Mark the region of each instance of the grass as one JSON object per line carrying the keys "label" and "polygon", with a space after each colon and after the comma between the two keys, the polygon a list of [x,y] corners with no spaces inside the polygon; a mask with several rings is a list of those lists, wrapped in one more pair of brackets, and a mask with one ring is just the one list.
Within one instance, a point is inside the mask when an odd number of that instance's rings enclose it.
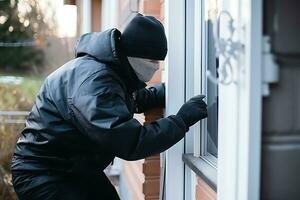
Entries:
{"label": "grass", "polygon": [[23,96],[31,101],[34,101],[37,93],[38,93],[39,90],[41,85],[42,85],[43,80],[39,78],[33,77],[25,77],[23,82],[18,87],[19,90]]}
{"label": "grass", "polygon": [[[16,97],[17,96],[21,97],[23,100],[25,99],[30,103],[34,102],[36,95],[38,92],[43,82],[43,78],[31,76],[24,76],[26,77],[22,77],[22,81],[18,84],[12,83],[1,83],[0,81],[0,91],[1,95],[0,104],[0,110],[16,110],[18,106],[25,107],[21,105],[18,105],[12,106],[13,103],[16,103],[17,100]],[[1,73],[0,75],[0,80],[3,76]],[[31,106],[26,109],[31,109]],[[7,75],[10,76],[12,75]]]}
{"label": "grass", "polygon": [[[30,111],[35,100],[36,95],[38,92],[43,81],[43,79],[38,77],[32,77],[28,76],[22,78],[22,81],[18,84],[6,82],[0,82],[0,110],[5,111]],[[10,167],[11,157],[15,148],[15,144],[19,134],[24,127],[23,124],[0,124],[0,199],[7,200],[12,200],[16,199],[12,186],[11,181]],[[0,79],[1,81],[1,74]]]}

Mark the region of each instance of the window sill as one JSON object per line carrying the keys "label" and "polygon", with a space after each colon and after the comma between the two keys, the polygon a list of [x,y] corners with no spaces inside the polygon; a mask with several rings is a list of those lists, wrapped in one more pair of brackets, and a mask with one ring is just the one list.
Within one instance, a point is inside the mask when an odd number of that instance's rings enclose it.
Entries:
{"label": "window sill", "polygon": [[204,159],[205,158],[197,157],[193,156],[193,154],[184,154],[182,157],[184,163],[193,171],[200,177],[215,191],[217,191],[217,169]]}

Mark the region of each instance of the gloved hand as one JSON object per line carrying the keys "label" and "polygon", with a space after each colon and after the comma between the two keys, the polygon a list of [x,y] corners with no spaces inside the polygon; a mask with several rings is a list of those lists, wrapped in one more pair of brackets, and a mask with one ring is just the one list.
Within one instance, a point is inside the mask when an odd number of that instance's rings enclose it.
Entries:
{"label": "gloved hand", "polygon": [[187,127],[189,127],[193,125],[198,122],[198,121],[207,117],[207,106],[205,102],[201,99],[205,98],[205,95],[198,95],[191,98],[191,99],[182,105],[177,114],[179,116],[180,116],[185,123]]}

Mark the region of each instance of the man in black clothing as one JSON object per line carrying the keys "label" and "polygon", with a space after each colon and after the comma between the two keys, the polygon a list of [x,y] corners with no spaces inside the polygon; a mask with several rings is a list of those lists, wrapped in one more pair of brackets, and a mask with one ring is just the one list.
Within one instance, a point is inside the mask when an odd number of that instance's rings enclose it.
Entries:
{"label": "man in black clothing", "polygon": [[116,156],[128,160],[138,160],[165,151],[184,137],[190,126],[207,116],[206,104],[201,99],[205,96],[200,95],[192,98],[181,107],[177,114],[166,117],[146,125],[142,125],[133,117],[133,113],[141,113],[148,109],[159,106],[165,106],[165,84],[159,84],[149,88],[145,88],[145,82],[149,81],[158,67],[158,60],[164,60],[167,53],[167,41],[162,24],[153,17],[138,14],[129,24],[122,34],[116,29],[111,29],[103,32],[89,33],[80,37],[76,46],[76,58],[67,63],[48,76],[42,86],[26,122],[26,126],[22,132],[16,146],[12,161],[13,184],[20,200],[51,199],[75,200],[98,199],[119,199],[118,195],[103,172]]}

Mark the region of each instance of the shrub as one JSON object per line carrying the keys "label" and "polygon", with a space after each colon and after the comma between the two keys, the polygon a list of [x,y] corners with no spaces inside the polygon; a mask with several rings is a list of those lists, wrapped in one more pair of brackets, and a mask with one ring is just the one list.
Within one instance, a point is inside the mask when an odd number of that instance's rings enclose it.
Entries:
{"label": "shrub", "polygon": [[[0,200],[13,200],[17,199],[14,193],[11,181],[11,175],[10,170],[11,158],[15,147],[16,141],[20,132],[24,128],[24,124],[5,124],[1,123],[0,126]],[[34,102],[33,100],[35,95],[28,95],[28,91],[24,88],[17,85],[11,85],[8,84],[4,85],[0,85],[0,110],[6,110],[10,111],[15,110],[27,111],[30,110]],[[1,122],[4,120],[0,118]]]}

